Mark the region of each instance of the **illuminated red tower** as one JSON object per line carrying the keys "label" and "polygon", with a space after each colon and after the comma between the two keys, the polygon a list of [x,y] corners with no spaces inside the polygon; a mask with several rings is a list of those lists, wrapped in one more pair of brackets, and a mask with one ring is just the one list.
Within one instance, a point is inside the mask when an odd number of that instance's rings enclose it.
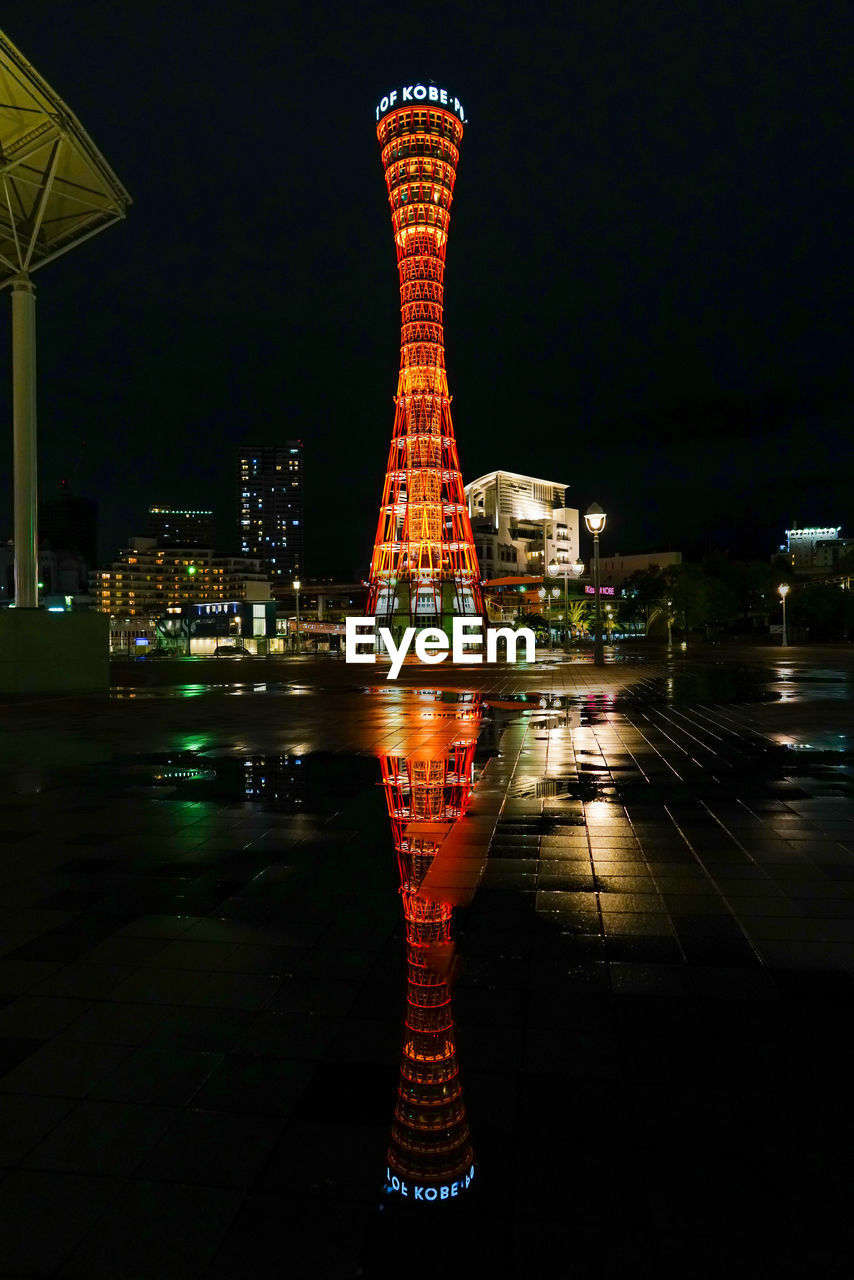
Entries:
{"label": "illuminated red tower", "polygon": [[398,1091],[388,1155],[387,1189],[414,1202],[452,1201],[468,1189],[475,1171],[456,1048],[449,974],[455,948],[451,934],[452,904],[433,898],[425,881],[444,841],[467,807],[472,784],[473,762],[483,703],[477,695],[461,695],[459,702],[443,711],[433,742],[407,757],[381,756],[383,780],[398,860],[407,944],[407,1006]]}
{"label": "illuminated red tower", "polygon": [[377,131],[390,202],[399,273],[402,321],[400,367],[393,432],[371,568],[368,612],[388,628],[438,626],[449,632],[453,616],[472,616],[484,613],[479,571],[457,453],[444,360],[443,311],[445,258],[451,207],[464,119],[462,105],[444,90],[418,84],[391,93],[377,106]]}

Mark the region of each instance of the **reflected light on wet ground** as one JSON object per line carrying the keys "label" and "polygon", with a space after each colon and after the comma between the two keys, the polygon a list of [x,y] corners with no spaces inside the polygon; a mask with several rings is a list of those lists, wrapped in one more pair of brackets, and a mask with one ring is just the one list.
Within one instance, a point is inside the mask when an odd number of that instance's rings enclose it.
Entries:
{"label": "reflected light on wet ground", "polygon": [[[854,908],[854,781],[839,680],[850,690],[850,671],[768,659],[763,668],[561,665],[480,675],[485,688],[362,687],[316,663],[313,680],[204,685],[204,699],[157,686],[125,689],[141,698],[66,702],[48,752],[39,746],[57,708],[8,709],[0,849],[4,882],[0,968],[1,1233],[11,1274],[89,1276],[200,1274],[214,1280],[276,1273],[286,1255],[314,1257],[314,1274],[395,1275],[412,1240],[434,1276],[452,1259],[472,1259],[491,1274],[546,1275],[571,1234],[573,1264],[596,1273],[691,1274],[700,1256],[717,1275],[737,1257],[774,1274],[850,1274],[847,1204]],[[432,1206],[381,1189],[393,1177],[438,1193]],[[40,1227],[19,1250],[12,1230],[23,1209]],[[463,1196],[458,1184],[471,1146],[478,1172]],[[80,1219],[53,1211],[84,1199]]]}

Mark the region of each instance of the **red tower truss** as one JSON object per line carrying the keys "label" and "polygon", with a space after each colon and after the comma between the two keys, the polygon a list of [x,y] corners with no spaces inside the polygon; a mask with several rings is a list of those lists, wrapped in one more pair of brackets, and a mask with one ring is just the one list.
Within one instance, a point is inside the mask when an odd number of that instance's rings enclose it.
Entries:
{"label": "red tower truss", "polygon": [[457,1057],[449,976],[454,947],[451,931],[452,905],[424,893],[425,879],[451,828],[465,813],[471,789],[476,742],[483,706],[476,694],[454,705],[446,724],[437,731],[436,742],[407,757],[381,756],[382,775],[398,860],[407,945],[407,1007],[398,1092],[388,1156],[388,1188],[412,1200],[436,1201],[456,1198],[468,1188],[474,1176],[474,1161]]}
{"label": "red tower truss", "polygon": [[445,260],[450,213],[464,123],[452,109],[441,104],[448,96],[431,88],[428,103],[410,102],[389,109],[379,120],[377,128],[390,203],[399,274],[402,319],[400,367],[393,432],[371,568],[368,612],[386,626],[439,626],[448,631],[453,617],[483,614],[480,574],[458,459],[444,359],[443,314]]}

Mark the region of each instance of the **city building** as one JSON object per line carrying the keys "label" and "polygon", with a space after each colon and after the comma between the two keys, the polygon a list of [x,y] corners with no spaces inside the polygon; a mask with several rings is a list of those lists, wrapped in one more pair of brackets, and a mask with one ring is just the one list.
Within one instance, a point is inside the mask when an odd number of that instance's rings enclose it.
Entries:
{"label": "city building", "polygon": [[183,611],[188,624],[190,654],[214,654],[218,647],[231,646],[251,653],[267,653],[267,641],[276,636],[276,605],[274,600],[243,599],[222,601],[205,601],[185,606]]}
{"label": "city building", "polygon": [[491,578],[543,573],[554,560],[562,571],[579,557],[579,511],[566,506],[566,485],[506,471],[496,471],[472,481],[464,489],[481,568],[485,578]]}
{"label": "city building", "polygon": [[262,601],[270,598],[270,583],[260,559],[218,554],[211,548],[158,547],[154,538],[137,537],[130,540],[130,545],[109,568],[91,574],[91,589],[97,610],[117,616],[158,615],[196,602]]}
{"label": "city building", "polygon": [[463,127],[459,102],[438,89],[434,101],[408,101],[396,92],[383,99],[377,109],[377,131],[389,200],[399,273],[401,306],[401,346],[393,431],[371,565],[368,613],[394,631],[409,625],[450,628],[454,616],[483,614],[480,574],[464,492],[452,420],[444,354],[443,313],[445,259],[452,199]]}
{"label": "city building", "polygon": [[209,510],[192,510],[159,505],[149,507],[146,533],[147,537],[155,539],[160,547],[212,547],[216,544],[214,514]]}
{"label": "city building", "polygon": [[290,579],[303,573],[304,558],[303,495],[303,446],[300,440],[287,440],[282,446],[244,447],[238,452],[238,546],[243,555],[259,559],[268,570],[274,586],[282,579]]}
{"label": "city building", "polygon": [[679,566],[682,562],[682,553],[677,551],[668,551],[622,555],[618,553],[612,556],[600,557],[600,582],[612,585],[621,585],[628,577],[637,572],[655,570],[663,571],[668,568]]}
{"label": "city building", "polygon": [[786,545],[779,548],[785,552],[795,573],[806,575],[832,572],[841,559],[854,549],[854,539],[840,537],[841,527],[824,526],[786,529]]}
{"label": "city building", "polygon": [[73,554],[81,557],[90,570],[98,563],[97,546],[98,501],[74,496],[67,484],[63,482],[59,496],[43,499],[39,504],[39,549]]}
{"label": "city building", "polygon": [[[38,592],[39,602],[43,607],[49,598],[58,597],[85,608],[88,602],[90,567],[80,553],[69,550],[51,550],[40,546],[38,554]],[[0,548],[0,607],[10,605],[15,599],[14,556],[14,543],[10,541]]]}

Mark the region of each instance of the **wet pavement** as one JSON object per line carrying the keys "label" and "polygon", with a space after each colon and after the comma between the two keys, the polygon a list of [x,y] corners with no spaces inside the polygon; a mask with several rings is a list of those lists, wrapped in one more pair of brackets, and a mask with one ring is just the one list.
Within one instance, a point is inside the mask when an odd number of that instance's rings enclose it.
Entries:
{"label": "wet pavement", "polygon": [[4,703],[0,845],[0,1275],[73,1277],[414,1276],[483,1271],[521,1277],[585,1266],[603,1274],[719,1276],[725,1266],[784,1276],[851,1274],[848,1216],[854,950],[854,656],[842,650],[623,654],[603,670],[548,654],[534,668],[405,668],[398,683],[331,660],[117,665],[112,697]]}

